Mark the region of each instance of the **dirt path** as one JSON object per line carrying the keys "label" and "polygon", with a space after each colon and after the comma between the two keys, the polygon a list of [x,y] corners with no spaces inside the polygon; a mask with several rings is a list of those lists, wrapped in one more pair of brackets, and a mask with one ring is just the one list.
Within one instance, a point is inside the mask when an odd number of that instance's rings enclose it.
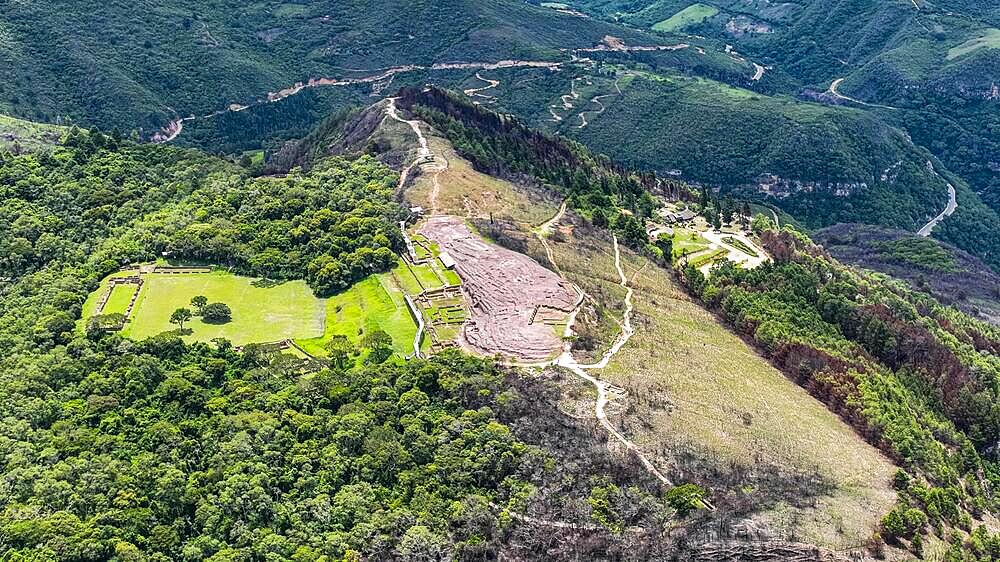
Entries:
{"label": "dirt path", "polygon": [[[947,217],[951,216],[958,208],[956,188],[950,182],[946,182],[949,195],[949,200],[944,211],[930,221],[918,231],[918,235],[924,237],[929,237],[932,233],[934,228]],[[928,161],[927,166],[937,177],[945,181],[935,170],[932,162]]]}
{"label": "dirt path", "polygon": [[399,98],[388,98],[387,116],[401,123],[408,125],[417,137],[419,144],[418,154],[414,161],[401,171],[398,190],[402,190],[413,168],[419,166],[424,170],[433,172],[432,181],[432,187],[429,197],[432,215],[439,214],[438,200],[440,191],[439,175],[450,167],[446,158],[437,156],[430,150],[428,142],[420,127],[420,121],[404,119],[399,113],[396,103]]}
{"label": "dirt path", "polygon": [[594,410],[597,420],[611,436],[637,457],[644,467],[664,485],[673,486],[672,482],[657,469],[641,449],[619,432],[607,418],[606,407],[615,397],[624,397],[626,393],[623,389],[595,377],[587,372],[605,368],[610,360],[618,353],[634,334],[634,330],[631,324],[633,289],[628,285],[628,281],[621,264],[621,256],[617,237],[613,237],[615,256],[615,263],[620,279],[621,286],[626,288],[625,307],[622,324],[622,331],[614,345],[607,351],[600,362],[592,364],[579,364],[568,349],[557,359],[556,364],[570,370],[579,377],[595,386],[598,393]]}
{"label": "dirt path", "polygon": [[[613,245],[615,257],[615,265],[621,286],[626,289],[623,317],[621,324],[622,331],[616,341],[599,362],[591,364],[581,364],[572,355],[570,341],[565,343],[563,352],[553,364],[566,368],[582,379],[594,385],[598,394],[594,408],[594,414],[600,425],[616,440],[639,459],[648,472],[666,486],[672,486],[671,481],[658,470],[641,449],[619,432],[607,418],[606,407],[614,398],[624,398],[627,394],[625,390],[592,375],[587,371],[598,371],[605,368],[612,358],[617,355],[635,332],[631,322],[634,290],[630,286],[622,265],[621,254],[617,237],[613,235]],[[551,250],[545,239],[566,212],[567,202],[564,201],[556,215],[535,229],[535,233],[545,248],[549,259],[556,267]],[[580,297],[567,322],[563,335],[567,339],[573,335],[572,327],[585,297],[584,293],[574,285]],[[548,365],[529,365],[536,367],[543,367]]]}
{"label": "dirt path", "polygon": [[554,254],[547,240],[547,239],[553,228],[563,217],[567,209],[568,200],[564,200],[556,214],[550,219],[538,227],[535,231],[536,235],[543,246],[548,260],[551,264],[556,272],[562,275],[561,271],[558,266],[554,258]]}
{"label": "dirt path", "polygon": [[845,78],[838,78],[832,82],[827,92],[830,95],[839,100],[846,101],[869,107],[893,110],[897,110],[898,108],[890,106],[870,103],[859,100],[858,99],[841,94],[838,90]]}
{"label": "dirt path", "polygon": [[766,68],[763,66],[755,62],[752,63],[755,70],[755,73],[751,79],[753,81],[758,81],[763,78],[765,74]]}
{"label": "dirt path", "polygon": [[481,92],[496,88],[501,83],[499,80],[484,78],[477,70],[475,77],[479,80],[486,83],[486,86],[477,88],[472,88],[464,90],[464,94],[469,97],[480,97],[486,99],[488,103],[496,101],[497,97],[482,94]]}

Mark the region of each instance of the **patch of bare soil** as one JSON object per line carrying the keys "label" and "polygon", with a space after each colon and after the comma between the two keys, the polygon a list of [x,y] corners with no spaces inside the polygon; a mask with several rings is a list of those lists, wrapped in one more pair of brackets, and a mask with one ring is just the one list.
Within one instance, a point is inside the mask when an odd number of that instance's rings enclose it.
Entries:
{"label": "patch of bare soil", "polygon": [[476,351],[487,355],[500,354],[520,361],[535,362],[552,359],[562,351],[563,343],[552,323],[555,317],[566,318],[573,309],[578,297],[571,284],[525,255],[487,243],[474,234],[461,218],[450,216],[436,216],[429,219],[420,230],[421,234],[434,241],[453,258],[470,306],[470,314],[463,331],[464,342]]}

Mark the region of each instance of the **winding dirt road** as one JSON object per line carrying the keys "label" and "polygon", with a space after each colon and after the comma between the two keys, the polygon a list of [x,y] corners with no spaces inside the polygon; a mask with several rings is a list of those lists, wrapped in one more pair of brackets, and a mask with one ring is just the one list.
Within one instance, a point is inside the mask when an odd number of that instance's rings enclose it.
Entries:
{"label": "winding dirt road", "polygon": [[[629,285],[621,264],[621,256],[617,237],[613,236],[615,263],[620,279],[620,284],[627,290],[624,302],[625,307],[622,324],[622,331],[614,345],[607,351],[599,363],[589,364],[581,364],[573,357],[568,344],[562,355],[557,360],[555,364],[568,369],[578,376],[594,385],[598,393],[594,411],[598,421],[612,437],[618,441],[637,457],[644,467],[664,485],[673,486],[672,482],[657,469],[641,449],[618,431],[607,418],[606,406],[615,396],[620,397],[626,394],[623,389],[589,374],[588,371],[604,369],[608,363],[622,348],[635,333],[631,324],[633,290]],[[571,330],[571,324],[566,328]]]}
{"label": "winding dirt road", "polygon": [[[353,78],[312,78],[305,82],[300,82],[275,92],[269,92],[266,97],[247,104],[231,104],[228,108],[205,115],[200,119],[208,119],[229,112],[243,111],[252,107],[277,102],[298,94],[307,89],[318,87],[339,87],[363,84],[374,84],[393,79],[396,75],[431,70],[493,70],[511,68],[543,68],[551,70],[561,68],[565,62],[543,61],[531,61],[508,59],[492,62],[455,62],[435,63],[431,65],[405,65],[381,69],[375,73]],[[194,117],[173,121],[149,140],[154,143],[170,142],[178,137],[184,127],[178,124],[182,121],[192,121]]]}
{"label": "winding dirt road", "polygon": [[[613,357],[625,346],[635,332],[631,323],[634,289],[630,287],[621,262],[621,253],[617,237],[612,235],[615,258],[615,265],[621,285],[626,291],[621,332],[613,345],[603,356],[599,362],[590,364],[581,364],[572,355],[570,338],[573,334],[573,325],[586,296],[578,287],[574,286],[580,297],[568,319],[564,334],[566,341],[563,352],[553,363],[524,365],[528,367],[544,367],[554,365],[566,368],[582,379],[595,386],[598,394],[594,407],[594,414],[600,425],[616,440],[639,459],[648,472],[666,486],[672,486],[671,481],[658,470],[641,449],[617,430],[607,418],[606,407],[615,398],[622,398],[627,394],[625,390],[592,375],[587,371],[598,371],[605,368]],[[558,269],[549,246],[545,239],[566,213],[567,204],[565,200],[559,210],[553,217],[534,230],[536,235],[545,248],[549,261]]]}
{"label": "winding dirt road", "polygon": [[[949,195],[949,200],[944,211],[930,221],[918,231],[918,235],[922,237],[929,237],[932,233],[934,228],[947,217],[951,216],[957,210],[958,206],[956,189],[950,182],[946,182]],[[936,171],[931,161],[927,161],[927,166],[937,177],[945,181]]]}
{"label": "winding dirt road", "polygon": [[464,94],[470,98],[479,97],[486,99],[488,103],[496,101],[497,97],[481,94],[485,91],[496,88],[501,82],[497,80],[483,77],[477,70],[475,77],[479,80],[486,83],[486,86],[477,88],[471,88],[464,90]]}
{"label": "winding dirt road", "polygon": [[433,215],[439,214],[438,200],[440,189],[439,175],[450,167],[446,158],[437,156],[430,150],[428,142],[420,128],[421,121],[415,120],[407,120],[400,116],[396,103],[398,98],[388,98],[387,116],[401,123],[408,125],[417,137],[419,145],[418,154],[411,164],[402,170],[397,190],[402,190],[413,168],[419,166],[424,170],[433,172],[432,181],[432,189],[429,195],[429,201]]}
{"label": "winding dirt road", "polygon": [[890,106],[865,102],[861,100],[841,94],[838,90],[840,86],[845,80],[847,78],[838,78],[832,82],[827,92],[830,95],[839,100],[850,102],[869,107],[893,110],[897,110],[898,108]]}

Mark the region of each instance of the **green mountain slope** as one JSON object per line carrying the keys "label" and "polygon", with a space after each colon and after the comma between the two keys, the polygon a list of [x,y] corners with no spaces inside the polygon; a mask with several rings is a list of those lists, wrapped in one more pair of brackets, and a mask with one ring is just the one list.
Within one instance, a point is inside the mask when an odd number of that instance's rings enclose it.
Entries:
{"label": "green mountain slope", "polygon": [[462,0],[403,2],[397,0],[247,4],[230,0],[149,2],[21,2],[0,16],[0,112],[49,122],[61,115],[101,129],[142,127],[147,131],[158,129],[175,116],[200,115],[224,108],[233,103],[246,103],[310,77],[342,77],[351,69],[374,70],[392,66],[461,60],[550,59],[559,56],[558,49],[592,46],[614,28],[606,23],[567,15],[509,0]]}
{"label": "green mountain slope", "polygon": [[[834,3],[816,0],[795,3],[741,2],[730,0],[714,0],[704,3],[720,10],[720,14],[686,30],[735,45],[737,49],[793,79],[794,84],[783,84],[780,89],[789,95],[804,92],[811,97],[879,112],[883,118],[908,131],[916,143],[933,151],[949,169],[962,175],[994,209],[1000,209],[1000,120],[1000,7],[994,2],[911,0],[845,0]],[[686,8],[687,1],[643,0],[635,2],[608,0],[579,0],[574,6],[646,29],[653,20]],[[837,96],[828,91],[834,80],[840,80]]]}

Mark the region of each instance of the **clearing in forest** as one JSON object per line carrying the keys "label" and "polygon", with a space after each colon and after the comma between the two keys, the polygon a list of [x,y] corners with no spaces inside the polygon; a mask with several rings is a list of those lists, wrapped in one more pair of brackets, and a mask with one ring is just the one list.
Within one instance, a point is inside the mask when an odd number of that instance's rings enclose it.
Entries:
{"label": "clearing in forest", "polygon": [[397,284],[396,278],[402,277],[406,269],[401,263],[392,273],[371,275],[344,291],[325,300],[325,320],[322,336],[306,339],[299,339],[295,342],[308,352],[317,356],[326,356],[324,346],[333,336],[344,335],[359,349],[365,336],[377,330],[385,331],[392,339],[393,350],[400,356],[413,355],[413,343],[417,327],[405,301],[403,289]]}
{"label": "clearing in forest", "polygon": [[190,341],[208,341],[220,337],[228,339],[235,345],[272,342],[288,339],[313,337],[322,333],[324,309],[322,300],[315,297],[304,281],[295,281],[276,283],[239,276],[223,271],[214,271],[209,273],[155,273],[143,275],[144,282],[130,320],[122,334],[133,339],[143,339],[163,332],[176,330],[177,326],[170,323],[170,315],[178,308],[192,308],[191,299],[199,295],[205,296],[210,303],[224,303],[232,309],[232,321],[222,324],[209,324],[196,317],[184,325],[192,332],[184,337]]}
{"label": "clearing in forest", "polygon": [[952,60],[982,48],[1000,49],[1000,29],[991,28],[986,30],[983,36],[969,40],[957,46],[952,48],[948,51],[947,60]]}
{"label": "clearing in forest", "polygon": [[222,302],[232,309],[232,321],[222,324],[207,324],[196,316],[185,324],[185,340],[207,342],[218,337],[226,338],[236,345],[293,340],[313,356],[327,356],[324,346],[334,335],[343,335],[360,348],[365,335],[380,329],[392,337],[394,351],[401,356],[412,355],[417,325],[404,299],[404,294],[418,295],[432,279],[436,286],[443,286],[450,277],[439,276],[429,266],[407,267],[401,261],[392,272],[370,276],[329,299],[318,299],[304,281],[275,282],[239,276],[220,270],[196,273],[142,273],[142,289],[136,284],[115,284],[101,312],[96,309],[113,278],[140,275],[137,270],[119,272],[109,276],[84,304],[84,318],[100,314],[124,313],[136,289],[140,291],[133,311],[121,334],[139,340],[178,329],[177,325],[170,323],[170,316],[178,307],[196,311],[190,300],[195,296],[205,296],[209,302]]}
{"label": "clearing in forest", "polygon": [[125,314],[132,299],[139,287],[135,284],[116,284],[111,288],[111,292],[101,312],[103,314]]}
{"label": "clearing in forest", "polygon": [[654,31],[669,32],[677,31],[694,24],[700,23],[718,14],[719,10],[713,6],[697,3],[685,8],[671,17],[655,24],[651,27]]}

